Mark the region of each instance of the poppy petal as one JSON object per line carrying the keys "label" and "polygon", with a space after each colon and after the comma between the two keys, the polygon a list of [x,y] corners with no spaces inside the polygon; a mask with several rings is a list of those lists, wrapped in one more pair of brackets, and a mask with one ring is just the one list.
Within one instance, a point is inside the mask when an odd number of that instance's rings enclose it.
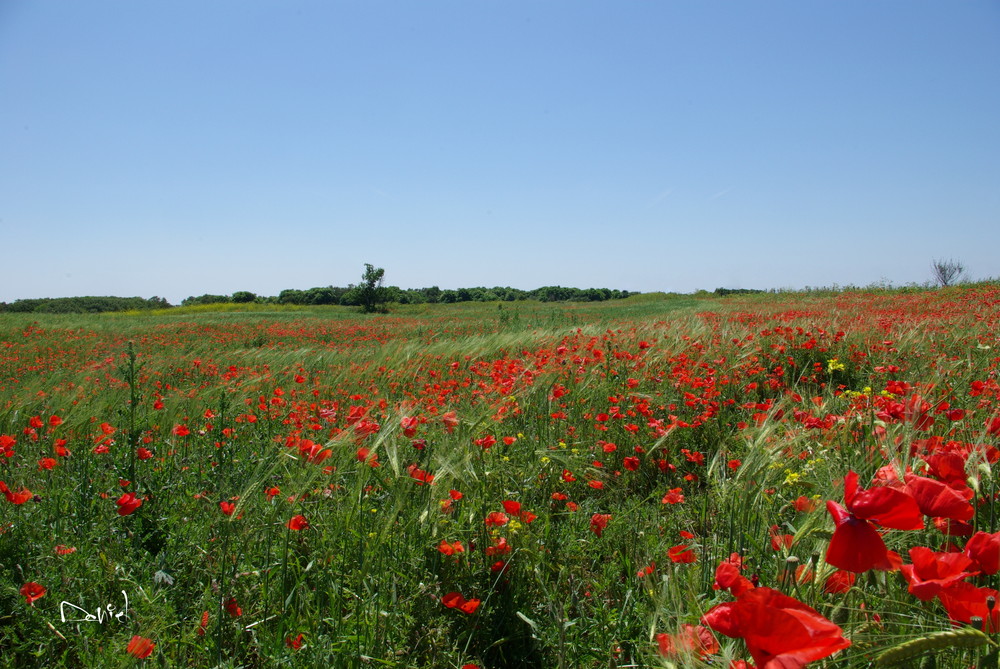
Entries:
{"label": "poppy petal", "polygon": [[827,563],[842,570],[859,573],[867,571],[884,561],[887,556],[887,549],[881,537],[871,524],[866,521],[854,518],[850,518],[836,528],[830,542],[825,559]]}

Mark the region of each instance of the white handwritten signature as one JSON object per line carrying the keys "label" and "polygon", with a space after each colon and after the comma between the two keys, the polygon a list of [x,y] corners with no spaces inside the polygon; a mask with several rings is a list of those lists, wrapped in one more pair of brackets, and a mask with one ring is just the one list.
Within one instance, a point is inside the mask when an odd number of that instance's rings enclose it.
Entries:
{"label": "white handwritten signature", "polygon": [[[95,622],[102,624],[107,621],[114,620],[120,622],[128,617],[128,597],[126,591],[121,591],[125,601],[125,605],[123,610],[118,610],[112,603],[99,608],[93,613],[89,612],[83,608],[66,601],[60,602],[60,617],[62,623],[71,622]],[[66,607],[76,610],[77,614],[83,613],[83,618],[66,618]],[[75,614],[71,610],[70,615]]]}

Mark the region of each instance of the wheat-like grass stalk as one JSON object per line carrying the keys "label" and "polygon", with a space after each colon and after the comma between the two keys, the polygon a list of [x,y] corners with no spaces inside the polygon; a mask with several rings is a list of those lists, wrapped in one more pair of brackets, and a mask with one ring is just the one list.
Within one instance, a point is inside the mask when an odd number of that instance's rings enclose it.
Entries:
{"label": "wheat-like grass stalk", "polygon": [[987,644],[992,646],[996,645],[987,635],[973,627],[966,627],[958,629],[938,632],[904,642],[884,651],[877,656],[875,661],[877,666],[891,666],[900,664],[931,651],[938,651],[948,648],[972,648]]}

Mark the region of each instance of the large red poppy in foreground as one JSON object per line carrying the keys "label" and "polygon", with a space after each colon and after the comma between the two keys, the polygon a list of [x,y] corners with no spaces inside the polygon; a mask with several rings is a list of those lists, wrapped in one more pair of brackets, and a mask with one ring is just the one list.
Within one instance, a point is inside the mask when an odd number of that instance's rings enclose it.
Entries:
{"label": "large red poppy in foreground", "polygon": [[744,590],[734,602],[719,604],[708,611],[702,618],[702,623],[721,633],[734,638],[742,638],[759,669],[798,669],[813,661],[821,659],[849,646],[851,642],[844,638],[840,627],[825,618],[812,608],[795,599],[770,588],[760,587]]}
{"label": "large red poppy in foreground", "polygon": [[849,472],[844,481],[844,501],[846,508],[831,500],[827,502],[827,508],[833,519],[836,527],[825,558],[827,563],[837,568],[852,572],[864,572],[876,567],[888,568],[888,551],[874,523],[887,528],[905,530],[924,529],[923,515],[913,497],[899,489],[882,486],[864,490],[857,487],[857,473]]}

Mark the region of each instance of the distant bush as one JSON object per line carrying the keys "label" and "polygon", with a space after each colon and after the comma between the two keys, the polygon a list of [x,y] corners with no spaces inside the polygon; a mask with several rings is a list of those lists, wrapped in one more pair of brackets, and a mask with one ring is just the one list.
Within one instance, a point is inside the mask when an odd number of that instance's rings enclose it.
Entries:
{"label": "distant bush", "polygon": [[228,303],[232,301],[228,295],[221,295],[205,294],[200,296],[191,296],[182,300],[181,305],[184,306],[190,306],[212,304]]}
{"label": "distant bush", "polygon": [[248,303],[252,303],[257,300],[257,296],[253,292],[247,291],[236,291],[231,297],[232,302],[241,304]]}
{"label": "distant bush", "polygon": [[148,299],[137,297],[126,298],[109,296],[88,296],[82,297],[47,298],[27,299],[17,300],[10,304],[0,303],[0,311],[11,313],[94,313],[158,309],[167,308],[171,306],[166,299],[154,296]]}
{"label": "distant bush", "polygon": [[[396,286],[380,286],[377,280],[369,288],[377,291],[378,303],[413,304],[473,302],[511,302],[525,300],[536,300],[542,302],[592,302],[623,299],[640,293],[617,289],[546,286],[530,290],[525,290],[504,286],[442,289],[437,286],[414,289],[403,289]],[[237,291],[231,295],[209,294],[186,297],[180,304],[185,307],[216,305],[234,305],[269,304],[310,306],[325,305],[364,306],[366,285],[312,287],[306,290],[284,289],[276,296],[261,296],[249,291]],[[8,304],[0,302],[0,312],[17,313],[93,313],[112,311],[130,311],[171,308],[170,304],[164,298],[70,297],[66,298],[40,298],[20,299]],[[763,292],[740,289],[717,289],[715,294],[726,294],[738,292]]]}

